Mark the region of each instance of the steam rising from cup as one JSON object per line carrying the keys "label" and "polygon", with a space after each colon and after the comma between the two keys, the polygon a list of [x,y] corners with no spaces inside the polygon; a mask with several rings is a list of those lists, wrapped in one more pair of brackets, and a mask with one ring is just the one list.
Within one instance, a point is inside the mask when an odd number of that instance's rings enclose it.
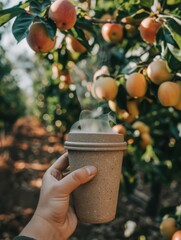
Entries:
{"label": "steam rising from cup", "polygon": [[91,133],[104,132],[113,132],[113,131],[110,125],[111,122],[115,123],[115,117],[110,114],[111,113],[105,114],[101,114],[97,111],[96,110],[92,111],[87,110],[83,110],[80,115],[80,117],[79,121],[78,121],[72,125],[70,132],[84,132]]}

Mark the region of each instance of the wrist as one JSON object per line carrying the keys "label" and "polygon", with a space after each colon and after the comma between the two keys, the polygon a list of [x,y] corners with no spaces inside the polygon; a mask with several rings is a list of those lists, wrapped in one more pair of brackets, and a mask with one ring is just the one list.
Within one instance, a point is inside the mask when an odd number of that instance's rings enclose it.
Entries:
{"label": "wrist", "polygon": [[25,227],[20,234],[20,236],[25,236],[38,240],[65,240],[67,239],[63,238],[61,233],[57,226],[55,226],[45,219],[35,213],[30,221]]}

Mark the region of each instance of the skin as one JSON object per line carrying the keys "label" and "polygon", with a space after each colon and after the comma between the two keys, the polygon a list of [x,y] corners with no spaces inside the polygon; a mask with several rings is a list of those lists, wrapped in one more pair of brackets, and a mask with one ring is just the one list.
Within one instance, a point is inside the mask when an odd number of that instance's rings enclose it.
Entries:
{"label": "skin", "polygon": [[44,175],[40,195],[39,201],[35,212],[31,220],[25,227],[20,234],[20,236],[25,236],[41,240],[66,240],[71,236],[75,229],[77,225],[77,218],[73,210],[70,205],[70,194],[77,188],[82,184],[84,184],[94,178],[97,172],[96,168],[93,166],[86,166],[77,170],[72,172],[64,177],[62,171],[66,169],[68,165],[68,155],[69,154],[65,153],[48,169]]}

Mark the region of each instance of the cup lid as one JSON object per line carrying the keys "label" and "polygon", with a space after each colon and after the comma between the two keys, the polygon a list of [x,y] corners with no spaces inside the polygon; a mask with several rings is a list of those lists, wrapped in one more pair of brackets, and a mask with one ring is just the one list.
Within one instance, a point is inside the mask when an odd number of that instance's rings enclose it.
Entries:
{"label": "cup lid", "polygon": [[124,141],[124,136],[125,135],[116,133],[108,132],[100,132],[96,133],[92,132],[88,133],[84,132],[71,132],[68,134],[68,138],[67,141],[76,142],[83,142],[102,143],[117,143],[115,142],[119,143]]}
{"label": "cup lid", "polygon": [[109,151],[124,150],[128,147],[127,146],[126,142],[124,142],[124,137],[122,134],[112,133],[87,133],[77,132],[73,132],[68,134],[68,138],[64,145],[66,146],[64,147],[70,150],[81,150],[88,151],[86,150],[93,151]]}

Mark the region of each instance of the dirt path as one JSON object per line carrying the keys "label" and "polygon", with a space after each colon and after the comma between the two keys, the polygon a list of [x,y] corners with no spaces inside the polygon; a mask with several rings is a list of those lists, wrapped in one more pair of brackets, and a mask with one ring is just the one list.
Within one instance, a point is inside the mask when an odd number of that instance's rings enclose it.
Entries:
{"label": "dirt path", "polygon": [[7,134],[1,132],[0,141],[0,215],[0,239],[11,239],[18,234],[21,229],[30,218],[36,206],[38,200],[42,177],[46,169],[50,166],[51,162],[57,159],[62,154],[64,150],[62,142],[63,140],[63,135],[58,135],[48,134],[40,123],[35,119],[31,117],[27,117],[18,120],[15,124],[11,133]]}

